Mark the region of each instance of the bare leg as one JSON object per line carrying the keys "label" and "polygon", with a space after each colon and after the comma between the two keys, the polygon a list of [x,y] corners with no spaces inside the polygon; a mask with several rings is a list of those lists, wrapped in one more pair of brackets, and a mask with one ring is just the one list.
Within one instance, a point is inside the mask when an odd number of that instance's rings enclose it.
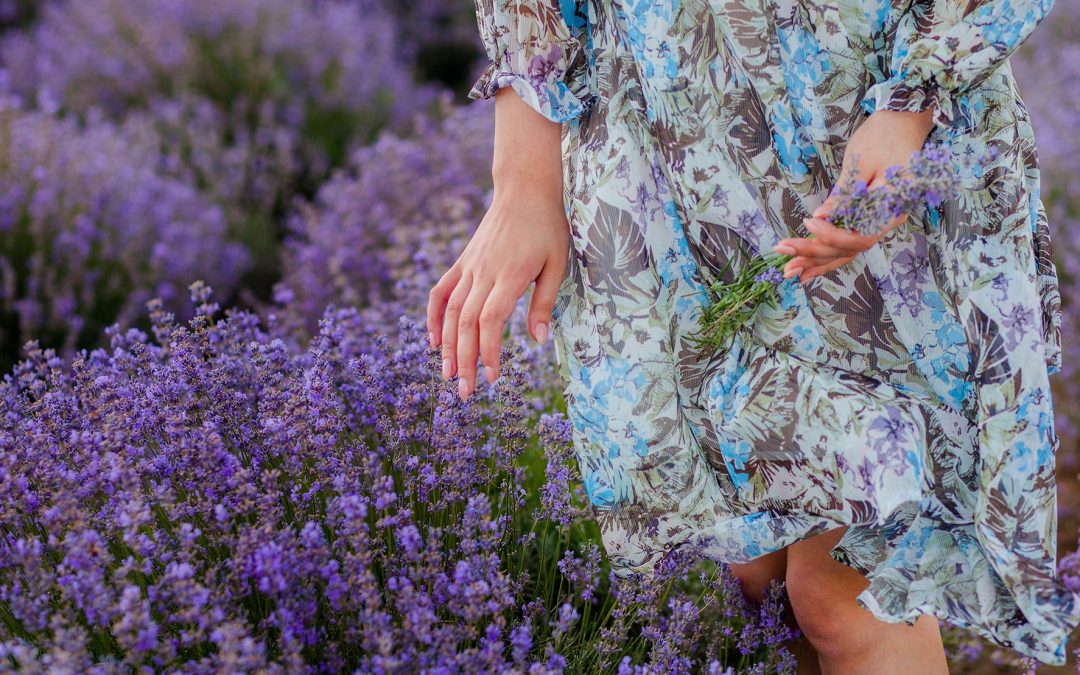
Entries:
{"label": "bare leg", "polygon": [[850,675],[899,675],[904,674],[933,675],[948,674],[948,668],[937,619],[929,614],[920,616],[914,626],[881,621],[855,602],[855,598],[868,584],[866,578],[856,570],[831,558],[828,552],[840,540],[846,528],[840,527],[788,546],[786,573],[787,589],[798,624],[818,653],[822,673]]}
{"label": "bare leg", "polygon": [[756,603],[761,603],[772,580],[783,580],[786,575],[787,546],[778,550],[755,559],[751,562],[738,564],[728,564],[734,575],[739,579],[746,597]]}
{"label": "bare leg", "polygon": [[[787,558],[787,546],[779,550],[761,557],[748,563],[729,565],[733,573],[739,580],[748,599],[760,605],[772,580],[784,580],[786,576]],[[804,633],[797,640],[791,643],[789,647],[798,662],[798,675],[821,675],[818,654]],[[798,628],[796,618],[790,608],[785,608],[783,619],[786,624],[792,628]]]}

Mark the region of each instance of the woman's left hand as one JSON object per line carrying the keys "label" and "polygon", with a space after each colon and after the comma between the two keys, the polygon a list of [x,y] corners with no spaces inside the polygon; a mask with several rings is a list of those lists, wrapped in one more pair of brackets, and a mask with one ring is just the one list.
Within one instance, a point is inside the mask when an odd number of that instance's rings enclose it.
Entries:
{"label": "woman's left hand", "polygon": [[[920,113],[880,110],[872,114],[853,133],[845,151],[839,186],[851,179],[851,162],[857,162],[855,179],[865,181],[871,189],[885,181],[886,170],[891,166],[907,164],[913,152],[921,150],[933,126],[932,109]],[[863,235],[836,227],[826,220],[835,205],[835,199],[832,195],[804,221],[805,227],[815,236],[804,238],[784,238],[772,249],[777,253],[794,256],[783,268],[785,279],[798,275],[800,284],[831,271],[852,260],[855,256],[876,244],[885,234],[905,221],[906,214],[886,223],[876,235]]]}

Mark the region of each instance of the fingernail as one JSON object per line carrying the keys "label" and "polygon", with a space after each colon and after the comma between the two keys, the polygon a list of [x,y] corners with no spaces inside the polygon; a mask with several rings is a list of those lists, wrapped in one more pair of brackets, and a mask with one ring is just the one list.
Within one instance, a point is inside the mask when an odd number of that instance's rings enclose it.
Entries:
{"label": "fingernail", "polygon": [[538,323],[536,329],[538,343],[542,343],[546,342],[548,329],[548,325],[545,323]]}
{"label": "fingernail", "polygon": [[784,273],[784,278],[791,278],[798,275],[802,272],[802,267],[797,266],[792,268]]}
{"label": "fingernail", "polygon": [[428,335],[430,348],[433,349],[435,348],[435,336],[433,331],[429,331]]}
{"label": "fingernail", "polygon": [[497,371],[495,368],[484,366],[485,378],[489,384],[493,384],[498,375]]}
{"label": "fingernail", "polygon": [[451,372],[451,361],[450,357],[444,357],[442,361],[442,375],[444,379],[449,379]]}
{"label": "fingernail", "polygon": [[471,388],[470,384],[467,378],[461,378],[459,381],[459,396],[463,399],[467,398],[470,392]]}
{"label": "fingernail", "polygon": [[791,255],[795,254],[796,250],[791,246],[787,244],[778,244],[773,247],[773,251],[783,255]]}

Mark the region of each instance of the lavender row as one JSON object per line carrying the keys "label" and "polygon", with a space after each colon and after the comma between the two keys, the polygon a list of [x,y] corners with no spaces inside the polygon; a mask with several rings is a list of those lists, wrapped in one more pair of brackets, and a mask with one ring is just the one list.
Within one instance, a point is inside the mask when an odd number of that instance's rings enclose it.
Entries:
{"label": "lavender row", "polygon": [[[9,367],[23,341],[33,336],[69,354],[73,346],[94,344],[102,327],[117,319],[128,323],[154,294],[171,303],[179,273],[183,286],[197,278],[207,279],[228,296],[241,280],[247,295],[265,297],[280,275],[279,244],[286,232],[285,219],[296,196],[313,195],[333,167],[384,129],[406,128],[413,116],[448,95],[439,85],[416,83],[397,34],[401,19],[376,2],[251,0],[223,3],[184,1],[59,0],[33,4],[38,20],[26,29],[0,35],[0,87],[7,109],[28,108],[21,116],[41,121],[31,134],[50,135],[51,141],[22,139],[18,142],[60,145],[70,136],[87,158],[99,155],[98,168],[136,166],[127,183],[101,176],[92,199],[112,205],[134,199],[163,200],[156,214],[187,200],[191,205],[171,214],[172,224],[112,211],[84,214],[78,201],[64,206],[78,222],[85,245],[130,241],[74,260],[68,251],[49,251],[49,232],[61,227],[32,205],[25,183],[33,180],[39,195],[79,190],[54,163],[62,161],[42,147],[43,156],[26,155],[8,168],[15,173],[4,217],[32,233],[30,237],[14,232],[0,241],[5,280],[0,299],[9,316],[0,340],[0,366]],[[73,290],[119,274],[125,278],[102,289]],[[0,7],[21,17],[24,4]],[[162,183],[173,186],[172,194],[156,197]],[[134,133],[129,150],[122,139],[100,140]],[[229,263],[204,251],[228,252]],[[146,248],[157,239],[157,257]],[[247,249],[238,261],[236,243]],[[186,226],[190,237],[177,236]]]}
{"label": "lavender row", "polygon": [[354,310],[327,311],[309,349],[292,349],[288,307],[264,326],[254,314],[232,310],[222,317],[204,284],[192,285],[197,316],[185,325],[154,304],[152,332],[110,330],[111,349],[86,352],[68,366],[50,350],[34,349],[0,387],[0,503],[0,661],[31,670],[50,667],[85,672],[169,671],[366,672],[596,672],[735,672],[791,672],[794,664],[783,644],[793,635],[780,618],[782,590],[778,585],[760,607],[747,602],[727,567],[702,567],[688,551],[675,551],[652,579],[613,577],[584,529],[591,514],[573,467],[569,423],[559,414],[536,416],[527,400],[527,363],[513,341],[503,346],[505,377],[464,403],[437,374],[436,353],[427,348],[422,326],[402,317],[392,339]]}
{"label": "lavender row", "polygon": [[178,312],[185,306],[186,288],[194,274],[230,292],[251,261],[242,245],[225,243],[227,227],[223,211],[187,183],[160,173],[156,137],[152,130],[134,123],[120,126],[101,121],[82,129],[73,121],[21,109],[9,99],[0,99],[0,318],[0,354],[14,355],[25,340],[39,339],[69,352],[80,344],[97,339],[103,329],[114,321],[130,323],[144,313],[146,302],[156,297]]}

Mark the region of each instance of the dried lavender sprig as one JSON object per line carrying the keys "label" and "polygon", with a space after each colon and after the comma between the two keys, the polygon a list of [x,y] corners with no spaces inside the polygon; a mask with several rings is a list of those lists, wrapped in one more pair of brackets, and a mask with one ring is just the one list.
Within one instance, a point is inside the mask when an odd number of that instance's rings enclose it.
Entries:
{"label": "dried lavender sprig", "polygon": [[[951,150],[944,146],[934,145],[913,153],[907,165],[888,167],[883,185],[872,188],[864,181],[857,178],[857,169],[853,166],[846,179],[833,190],[837,205],[827,220],[837,227],[870,236],[877,234],[893,219],[925,205],[935,208],[958,194],[960,176],[954,169]],[[700,330],[689,339],[698,347],[707,349],[728,347],[735,333],[746,327],[761,304],[774,306],[779,297],[779,285],[785,281],[779,269],[795,255],[769,253],[754,257],[739,273],[733,282],[714,281],[706,288],[712,300],[705,305],[699,318]]]}

